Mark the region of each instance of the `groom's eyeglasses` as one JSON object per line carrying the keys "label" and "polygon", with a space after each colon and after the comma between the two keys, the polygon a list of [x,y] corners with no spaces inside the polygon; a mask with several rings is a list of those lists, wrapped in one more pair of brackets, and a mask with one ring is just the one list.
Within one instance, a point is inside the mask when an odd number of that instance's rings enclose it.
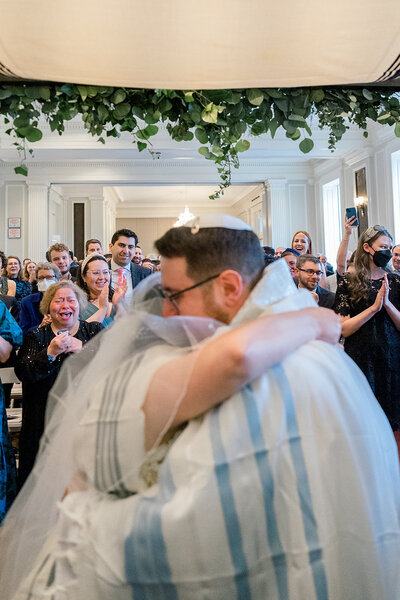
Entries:
{"label": "groom's eyeglasses", "polygon": [[173,307],[175,311],[179,314],[179,307],[177,303],[176,304],[176,299],[183,295],[183,294],[196,288],[206,283],[219,277],[222,273],[218,273],[207,278],[197,283],[182,290],[172,293],[168,293],[162,285],[155,286],[155,288],[159,294],[163,299],[168,300]]}

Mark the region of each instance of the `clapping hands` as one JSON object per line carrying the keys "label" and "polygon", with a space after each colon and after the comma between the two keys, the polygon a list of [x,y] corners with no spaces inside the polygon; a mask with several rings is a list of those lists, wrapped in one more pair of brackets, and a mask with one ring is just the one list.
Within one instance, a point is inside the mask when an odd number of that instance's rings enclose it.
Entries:
{"label": "clapping hands", "polygon": [[121,300],[125,295],[127,291],[128,288],[126,279],[124,279],[121,285],[118,285],[114,292],[112,300],[112,303],[115,309],[118,310],[118,307]]}
{"label": "clapping hands", "polygon": [[374,312],[378,312],[381,310],[382,306],[386,306],[390,303],[389,298],[389,283],[387,278],[387,274],[385,274],[382,283],[381,287],[378,292],[374,303],[372,306]]}

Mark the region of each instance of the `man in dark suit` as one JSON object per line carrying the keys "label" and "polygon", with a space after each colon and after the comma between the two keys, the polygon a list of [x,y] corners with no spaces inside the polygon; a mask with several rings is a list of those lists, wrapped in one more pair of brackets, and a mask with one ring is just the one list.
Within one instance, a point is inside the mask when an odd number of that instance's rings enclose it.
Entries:
{"label": "man in dark suit", "polygon": [[132,262],[135,252],[135,248],[138,241],[137,235],[131,230],[127,229],[120,229],[113,234],[109,248],[112,257],[109,264],[112,273],[111,284],[111,288],[115,290],[117,286],[126,281],[127,287],[127,291],[125,295],[125,299],[129,305],[132,298],[134,288],[145,278],[153,272],[149,269],[141,266]]}
{"label": "man in dark suit", "polygon": [[29,331],[39,326],[43,321],[46,322],[47,317],[44,317],[39,310],[40,303],[44,293],[50,285],[56,282],[60,275],[60,270],[54,263],[48,262],[43,263],[38,263],[36,267],[36,273],[38,284],[38,292],[31,294],[23,299],[21,302],[20,315],[20,326],[24,334]]}
{"label": "man in dark suit", "polygon": [[298,287],[307,289],[315,295],[317,296],[318,305],[327,308],[332,308],[335,300],[335,294],[323,288],[318,285],[323,272],[321,263],[319,258],[309,254],[305,254],[298,257],[296,263],[296,268],[298,272]]}

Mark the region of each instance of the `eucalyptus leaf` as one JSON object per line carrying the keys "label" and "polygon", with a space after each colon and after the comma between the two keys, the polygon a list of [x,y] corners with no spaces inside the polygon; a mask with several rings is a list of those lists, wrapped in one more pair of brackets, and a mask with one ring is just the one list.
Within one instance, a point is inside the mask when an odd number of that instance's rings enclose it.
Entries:
{"label": "eucalyptus leaf", "polygon": [[19,128],[17,131],[18,135],[27,139],[28,141],[33,143],[39,141],[43,136],[42,132],[38,129],[32,126],[33,125],[28,125],[30,126]]}
{"label": "eucalyptus leaf", "polygon": [[216,156],[221,157],[222,157],[224,153],[223,152],[222,148],[218,147],[220,146],[213,145],[212,147],[212,151]]}
{"label": "eucalyptus leaf", "polygon": [[250,147],[250,142],[249,142],[246,140],[240,140],[235,146],[235,150],[238,152],[242,152],[247,151]]}
{"label": "eucalyptus leaf", "polygon": [[101,121],[105,121],[108,117],[109,116],[109,112],[107,108],[102,104],[99,104],[97,108],[97,113]]}
{"label": "eucalyptus leaf", "polygon": [[285,114],[288,112],[289,108],[289,102],[287,98],[282,98],[278,99],[278,97],[275,101],[276,106]]}
{"label": "eucalyptus leaf", "polygon": [[31,85],[26,87],[26,94],[27,98],[32,99],[39,99],[41,96],[41,88],[38,86],[31,86]]}
{"label": "eucalyptus leaf", "polygon": [[286,131],[290,134],[292,134],[296,131],[297,127],[297,125],[292,122],[288,120],[286,120],[283,122],[283,126]]}
{"label": "eucalyptus leaf", "polygon": [[373,95],[369,90],[364,88],[362,91],[363,97],[370,101],[374,100],[373,99]]}
{"label": "eucalyptus leaf", "polygon": [[116,120],[121,120],[128,115],[131,111],[131,105],[128,103],[123,103],[117,105],[112,112],[112,114]]}
{"label": "eucalyptus leaf", "polygon": [[29,116],[27,115],[22,114],[21,116],[14,119],[14,127],[19,128],[23,127],[27,127],[29,124]]}
{"label": "eucalyptus leaf", "polygon": [[22,174],[20,175],[27,176],[28,174],[28,167],[25,165],[20,165],[14,168],[14,172],[17,174]]}
{"label": "eucalyptus leaf", "polygon": [[207,133],[205,129],[201,127],[197,127],[195,131],[195,135],[198,141],[202,144],[206,144],[208,141],[208,137]]}
{"label": "eucalyptus leaf", "polygon": [[158,131],[158,127],[156,125],[150,124],[146,126],[146,127],[144,130],[149,137],[156,135]]}
{"label": "eucalyptus leaf", "polygon": [[208,148],[204,146],[203,146],[198,149],[198,151],[199,153],[204,156],[209,156],[210,152]]}
{"label": "eucalyptus leaf", "polygon": [[251,104],[255,106],[260,106],[262,103],[264,99],[264,94],[260,89],[256,89],[254,88],[252,89],[248,89],[246,92],[247,98],[250,103]]}
{"label": "eucalyptus leaf", "polygon": [[140,152],[141,152],[145,149],[147,148],[147,144],[145,142],[137,141],[137,147],[139,151]]}
{"label": "eucalyptus leaf", "polygon": [[51,96],[51,92],[50,87],[46,86],[40,86],[40,97],[44,99],[45,100],[49,100]]}
{"label": "eucalyptus leaf", "polygon": [[158,103],[157,107],[161,114],[165,113],[171,110],[172,106],[172,102],[167,98],[165,97]]}
{"label": "eucalyptus leaf", "polygon": [[85,101],[87,97],[87,90],[86,86],[78,85],[77,88],[79,92],[80,96],[83,102],[84,101]]}
{"label": "eucalyptus leaf", "polygon": [[306,138],[302,140],[299,145],[299,149],[304,153],[308,153],[312,150],[314,146],[314,142],[309,138]]}
{"label": "eucalyptus leaf", "polygon": [[325,94],[323,90],[321,89],[315,89],[311,90],[311,96],[310,94],[311,101],[315,103],[316,104],[320,102],[325,99]]}
{"label": "eucalyptus leaf", "polygon": [[261,135],[267,132],[267,128],[264,122],[258,122],[254,124],[253,124],[251,128],[251,133],[255,136]]}
{"label": "eucalyptus leaf", "polygon": [[231,128],[233,134],[238,138],[240,138],[246,131],[247,127],[245,122],[243,121],[238,121],[234,123],[234,124]]}
{"label": "eucalyptus leaf", "polygon": [[281,98],[282,98],[283,94],[282,92],[276,89],[270,88],[265,90],[264,90],[268,96],[269,96],[274,99]]}
{"label": "eucalyptus leaf", "polygon": [[297,129],[292,133],[286,132],[286,137],[287,137],[295,141],[296,140],[300,138],[301,134],[300,130],[298,129]]}
{"label": "eucalyptus leaf", "polygon": [[275,118],[270,121],[270,125],[269,128],[271,133],[271,137],[274,138],[275,135],[277,130],[279,127],[279,123]]}
{"label": "eucalyptus leaf", "polygon": [[400,122],[397,122],[395,126],[395,135],[398,137],[400,137]]}
{"label": "eucalyptus leaf", "polygon": [[125,100],[127,96],[126,92],[122,89],[117,89],[112,96],[111,99],[115,106],[116,105],[117,105],[125,101]]}
{"label": "eucalyptus leaf", "polygon": [[12,92],[10,90],[6,89],[1,89],[0,87],[0,100],[2,100],[8,98],[12,96]]}

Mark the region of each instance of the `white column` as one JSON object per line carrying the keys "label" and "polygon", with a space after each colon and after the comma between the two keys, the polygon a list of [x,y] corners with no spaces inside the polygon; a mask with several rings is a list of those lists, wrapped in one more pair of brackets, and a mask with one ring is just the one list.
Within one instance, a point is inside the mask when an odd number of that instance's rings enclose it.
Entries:
{"label": "white column", "polygon": [[36,262],[45,260],[45,253],[49,245],[48,206],[48,186],[45,184],[28,184],[28,256]]}
{"label": "white column", "polygon": [[272,245],[272,233],[271,210],[271,202],[270,185],[268,180],[265,180],[262,185],[263,185],[262,195],[263,215],[263,246]]}
{"label": "white column", "polygon": [[285,179],[273,180],[275,179],[269,179],[270,191],[271,213],[271,224],[272,236],[271,245],[275,248],[279,246],[289,246],[291,239],[289,239],[290,235],[289,227],[289,215],[287,193],[287,180]]}
{"label": "white column", "polygon": [[107,244],[109,242],[103,238],[104,234],[104,197],[96,195],[97,196],[89,196],[90,208],[90,230],[87,239],[94,238],[99,239],[103,244]]}
{"label": "white column", "polygon": [[104,245],[108,253],[108,246],[111,241],[112,236],[116,229],[116,207],[115,203],[111,199],[107,199],[104,203],[104,231],[103,235]]}

